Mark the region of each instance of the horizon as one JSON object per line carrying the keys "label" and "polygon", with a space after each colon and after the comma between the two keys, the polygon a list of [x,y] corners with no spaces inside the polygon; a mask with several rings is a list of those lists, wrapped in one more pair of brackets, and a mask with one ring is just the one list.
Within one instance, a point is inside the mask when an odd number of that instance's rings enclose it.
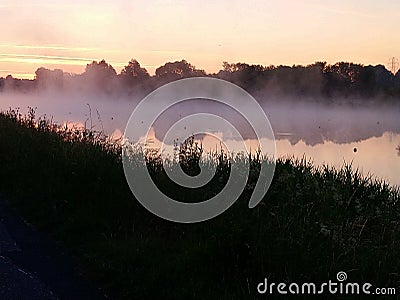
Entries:
{"label": "horizon", "polygon": [[37,68],[60,69],[70,73],[83,74],[86,64],[104,59],[119,72],[132,58],[137,59],[152,76],[156,68],[167,62],[185,60],[209,73],[217,72],[221,67],[223,61],[265,65],[306,65],[318,61],[325,61],[329,64],[345,61],[366,65],[383,65],[389,69],[389,59],[400,55],[400,42],[392,37],[393,28],[398,28],[400,24],[400,3],[393,0],[385,1],[384,5],[371,1],[338,1],[332,3],[310,0],[303,3],[288,1],[277,3],[254,1],[248,6],[238,1],[203,2],[170,0],[166,2],[118,1],[111,3],[100,1],[94,7],[90,1],[74,2],[41,0],[29,2],[0,2],[1,23],[5,29],[0,35],[2,42],[0,46],[0,77],[11,75],[15,78],[34,78]]}
{"label": "horizon", "polygon": [[[312,62],[305,64],[295,64],[291,65],[279,64],[264,65],[260,64],[253,64],[241,61],[233,62],[227,62],[228,61],[221,62],[221,66],[216,71],[212,72],[208,72],[208,70],[204,69],[200,66],[194,65],[189,61],[183,58],[183,59],[175,61],[168,61],[158,66],[154,66],[153,72],[151,72],[143,65],[138,61],[141,67],[146,69],[151,77],[155,77],[155,70],[160,67],[164,66],[168,63],[177,63],[183,61],[185,61],[193,66],[198,70],[203,70],[207,76],[212,75],[217,75],[219,71],[223,71],[223,63],[226,62],[232,64],[246,64],[250,66],[255,65],[265,67],[272,67],[276,68],[283,67],[287,67],[291,68],[298,67],[307,67],[315,64],[321,62],[326,63],[327,66],[332,66],[339,63],[345,63],[357,65],[364,67],[373,66],[371,67],[383,66],[386,70],[395,75],[400,71],[400,68],[397,68],[397,70],[394,74],[387,65],[381,63],[375,64],[368,63],[364,64],[354,62],[347,60],[342,61],[338,61],[331,63],[325,60]],[[94,63],[99,63],[103,61],[108,64],[115,69],[117,75],[120,75],[123,68],[128,65],[129,61],[122,66],[116,67],[111,63],[107,60],[103,58],[103,59],[91,61],[86,64],[83,68],[81,72],[77,73],[67,71],[62,68],[48,68],[45,66],[39,66],[38,69],[43,68],[50,71],[61,70],[64,75],[76,76],[83,75],[85,72],[86,65],[87,66]],[[14,79],[36,80],[36,69],[33,74],[25,74],[29,77],[17,77],[12,74],[8,74],[4,76],[0,74],[0,79],[6,79],[9,75]],[[136,60],[134,57],[130,60]]]}

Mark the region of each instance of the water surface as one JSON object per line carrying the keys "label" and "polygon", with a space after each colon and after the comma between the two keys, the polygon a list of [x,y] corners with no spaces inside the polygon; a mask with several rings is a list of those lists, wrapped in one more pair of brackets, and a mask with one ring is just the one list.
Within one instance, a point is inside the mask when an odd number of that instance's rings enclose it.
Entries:
{"label": "water surface", "polygon": [[[307,157],[317,165],[326,164],[341,167],[345,163],[352,163],[354,168],[359,168],[365,175],[372,174],[378,178],[400,186],[400,152],[397,148],[400,144],[400,107],[382,107],[378,104],[374,107],[326,106],[319,104],[300,103],[294,99],[292,103],[280,103],[275,99],[274,104],[263,103],[262,107],[269,119],[276,139],[277,157],[288,156]],[[76,124],[103,131],[110,135],[118,136],[122,134],[131,113],[138,101],[124,98],[111,99],[104,96],[44,94],[10,94],[2,93],[0,97],[0,110],[19,107],[23,113],[27,111],[27,106],[37,107],[37,116],[46,115],[61,124],[65,123]],[[211,101],[196,100],[180,104],[168,110],[155,122],[150,139],[156,145],[175,122],[193,113],[206,112],[216,114],[227,119],[238,128],[248,147],[256,149],[258,144],[254,134],[246,121],[236,112]],[[242,150],[239,144],[240,137],[233,136],[230,132],[213,132],[217,136],[222,137],[230,149],[236,152]],[[208,137],[203,140],[205,148],[214,149],[221,146],[216,139]],[[149,110],[157,110],[158,106],[154,103],[149,105]]]}

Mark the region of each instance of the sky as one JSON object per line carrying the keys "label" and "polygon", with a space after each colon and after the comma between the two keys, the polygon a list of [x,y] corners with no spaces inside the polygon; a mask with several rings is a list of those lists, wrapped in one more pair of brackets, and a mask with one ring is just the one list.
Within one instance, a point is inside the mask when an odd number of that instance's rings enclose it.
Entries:
{"label": "sky", "polygon": [[64,0],[0,1],[0,76],[12,75],[19,78],[33,78],[35,70],[40,67],[52,69],[59,68],[72,73],[82,73],[89,62],[104,59],[113,65],[117,72],[133,58],[138,60],[152,75],[156,68],[169,61],[185,59],[192,64],[211,73],[220,70],[223,61],[268,65],[278,65],[309,64],[319,60],[333,63],[340,61],[349,61],[369,65],[383,64],[387,66],[391,57],[400,57],[400,0],[351,0],[319,1],[315,0],[247,1],[225,0],[216,1],[166,0],[120,1]]}

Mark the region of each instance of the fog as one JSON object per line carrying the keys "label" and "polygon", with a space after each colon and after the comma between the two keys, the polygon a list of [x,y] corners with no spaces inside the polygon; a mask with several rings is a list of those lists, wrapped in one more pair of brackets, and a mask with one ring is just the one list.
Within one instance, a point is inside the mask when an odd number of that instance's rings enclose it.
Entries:
{"label": "fog", "polygon": [[[300,103],[296,98],[290,102],[286,99],[281,105],[278,98],[270,103],[264,101],[261,105],[271,124],[276,140],[287,139],[293,146],[300,141],[312,146],[330,141],[339,144],[358,142],[374,137],[380,137],[386,132],[400,134],[400,106],[370,107],[366,108],[347,105],[325,105],[318,103]],[[19,108],[23,114],[27,111],[28,106],[35,108],[37,117],[45,115],[58,124],[73,123],[78,123],[94,130],[103,131],[108,135],[123,132],[130,116],[140,99],[133,96],[108,96],[104,94],[55,92],[13,93],[0,93],[0,109],[3,110]],[[206,100],[188,100],[170,108],[161,115],[154,124],[155,136],[161,140],[165,133],[175,122],[191,114],[204,112],[218,115],[226,119],[236,126],[245,139],[254,139],[255,135],[246,121],[239,113],[228,107],[214,101]],[[158,110],[158,103],[148,103],[148,110]],[[238,106],[246,104],[237,99]]]}
{"label": "fog", "polygon": [[[325,105],[317,102],[306,101],[302,102],[295,98],[282,101],[276,97],[269,97],[272,101],[264,101],[261,105],[271,124],[276,139],[277,157],[288,156],[301,157],[305,156],[317,165],[327,164],[340,167],[345,163],[351,163],[365,174],[372,174],[393,184],[400,186],[400,177],[398,173],[400,169],[400,152],[397,148],[400,144],[400,107],[394,105],[378,106]],[[112,96],[101,93],[85,93],[81,91],[68,92],[27,92],[0,92],[0,109],[4,110],[20,108],[20,113],[26,113],[29,107],[36,108],[36,117],[45,116],[56,123],[82,126],[116,137],[120,137],[124,131],[129,117],[142,98],[138,96]],[[254,133],[247,121],[236,111],[215,101],[194,99],[182,102],[166,110],[155,122],[148,138],[153,141],[155,146],[159,146],[169,128],[176,122],[194,113],[209,113],[218,115],[230,122],[236,127],[248,146],[255,150],[258,143]],[[210,122],[202,119],[198,126],[219,137],[227,144],[230,150],[237,152],[241,137],[225,131],[211,132],[206,130]],[[220,145],[219,141],[209,135],[209,139],[203,137],[203,142],[213,150],[213,144]],[[158,111],[161,103],[147,103],[149,111]],[[247,104],[239,99],[234,99],[238,108]],[[252,123],[260,121],[251,119]],[[184,126],[181,130],[187,130]]]}

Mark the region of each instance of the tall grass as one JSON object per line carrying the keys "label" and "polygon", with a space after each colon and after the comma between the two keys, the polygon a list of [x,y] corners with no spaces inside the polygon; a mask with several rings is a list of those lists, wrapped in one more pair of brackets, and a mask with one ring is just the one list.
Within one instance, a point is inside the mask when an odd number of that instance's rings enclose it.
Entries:
{"label": "tall grass", "polygon": [[[230,157],[225,153],[216,153],[211,157],[217,165],[217,174],[206,190],[185,190],[171,185],[162,167],[161,156],[156,152],[140,152],[145,154],[148,169],[160,188],[181,200],[200,201],[218,192],[224,185],[229,175],[230,159],[241,159],[250,165],[250,175],[246,188],[237,202],[220,216],[206,222],[195,224],[177,224],[160,219],[147,211],[133,197],[124,178],[121,156],[121,144],[89,129],[68,128],[57,125],[45,118],[36,119],[33,109],[25,117],[16,111],[11,110],[0,114],[0,191],[25,218],[63,243],[79,260],[86,269],[89,276],[113,298],[140,299],[257,299],[257,283],[267,277],[272,281],[304,282],[334,280],[337,271],[346,271],[352,281],[368,281],[377,286],[398,286],[400,282],[400,234],[400,194],[398,189],[371,177],[365,177],[349,164],[339,169],[327,166],[315,167],[308,159],[284,158],[278,159],[272,185],[262,202],[253,209],[248,209],[247,204],[257,177],[261,158],[256,155]],[[203,152],[201,146],[192,141],[178,148],[178,160],[170,163],[179,163],[187,173],[194,175]]]}

